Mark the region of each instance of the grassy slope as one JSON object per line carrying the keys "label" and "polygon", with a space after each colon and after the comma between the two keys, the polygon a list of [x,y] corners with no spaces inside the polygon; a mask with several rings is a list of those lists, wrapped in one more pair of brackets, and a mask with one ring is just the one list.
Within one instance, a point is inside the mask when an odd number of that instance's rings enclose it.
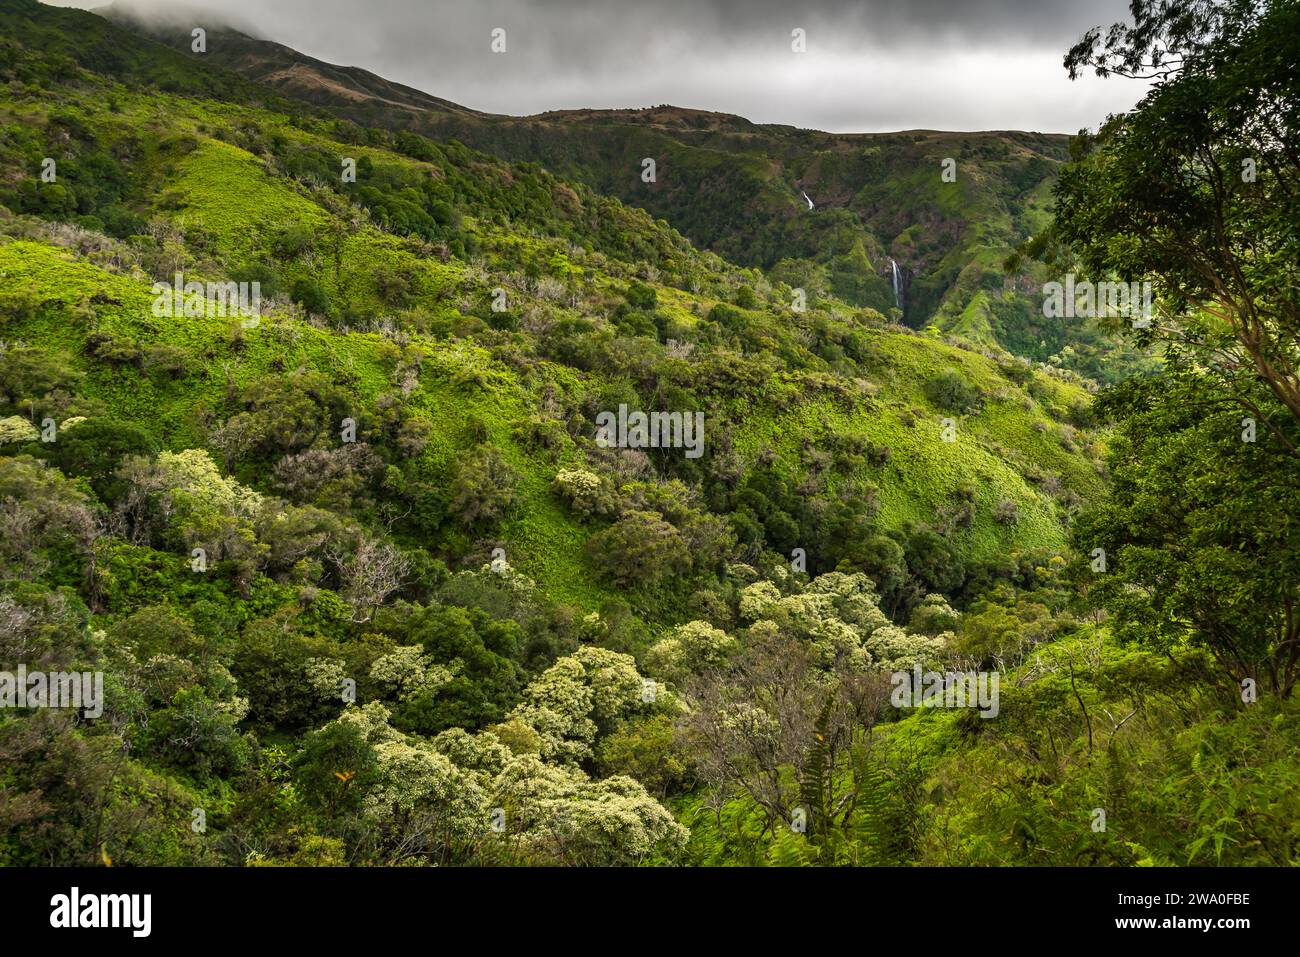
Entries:
{"label": "grassy slope", "polygon": [[[995,132],[960,134],[927,131],[846,135],[751,123],[743,118],[677,108],[563,111],[522,118],[481,114],[359,70],[323,64],[284,46],[216,29],[209,30],[209,50],[200,58],[191,54],[188,32],[133,35],[94,15],[46,9],[28,0],[9,0],[0,11],[5,32],[33,46],[47,46],[90,69],[115,72],[168,89],[215,96],[234,103],[275,103],[280,95],[322,107],[360,123],[453,138],[508,160],[526,160],[646,210],[734,262],[769,266],[783,257],[802,257],[825,264],[860,248],[871,265],[867,276],[854,267],[855,302],[886,312],[893,306],[888,258],[898,259],[909,278],[906,321],[917,328],[931,322],[948,334],[1059,365],[1110,382],[1145,364],[1093,327],[1043,322],[1033,291],[1045,281],[1031,266],[1018,277],[1019,295],[1003,295],[1002,263],[1012,248],[1040,225],[1050,206],[1050,187],[1065,152],[1065,137],[1031,133]],[[647,186],[638,177],[645,155],[658,158],[659,181]],[[957,183],[942,183],[939,164],[949,157],[957,162]],[[800,193],[813,194],[819,208],[807,213]]]}
{"label": "grassy slope", "polygon": [[[204,61],[229,65],[295,98],[324,105],[363,124],[415,130],[439,138],[451,137],[509,160],[530,160],[667,220],[697,243],[740,263],[769,267],[782,257],[804,257],[824,262],[862,242],[878,278],[867,305],[888,308],[888,257],[896,257],[913,278],[914,292],[907,309],[909,325],[922,325],[934,315],[944,330],[965,333],[951,323],[980,294],[964,267],[980,258],[979,282],[1000,283],[1001,260],[1044,219],[1057,166],[1065,157],[1065,136],[1015,132],[839,134],[751,123],[742,118],[665,106],[646,109],[560,111],[522,118],[478,113],[431,97],[410,97],[411,91],[368,74],[323,64],[283,46],[234,33],[214,32]],[[189,36],[164,31],[150,34],[188,54]],[[639,177],[643,157],[656,158],[658,181],[647,185]],[[940,165],[949,158],[956,163],[957,182],[943,182]],[[1004,337],[1022,348],[1024,337],[1016,327]],[[809,214],[800,195],[807,190],[818,207]],[[980,341],[995,339],[1002,329],[984,329]]]}
{"label": "grassy slope", "polygon": [[[1005,379],[985,357],[907,333],[875,330],[871,335],[878,359],[872,373],[880,396],[848,404],[812,397],[787,410],[736,408],[726,410],[740,425],[734,438],[743,459],[770,443],[781,454],[784,467],[797,472],[799,443],[827,428],[860,433],[893,449],[892,463],[870,477],[881,488],[882,520],[887,527],[931,519],[958,486],[973,481],[979,494],[976,524],[958,543],[969,557],[985,557],[1009,549],[1061,544],[1062,532],[1048,499],[1032,487],[1005,449],[1057,472],[1083,496],[1097,491],[1100,482],[1087,458],[1066,452],[1048,438],[1055,426],[1048,414],[1087,400],[1082,390],[1041,376],[1044,392],[1060,405],[1048,410]],[[5,322],[4,336],[45,343],[75,354],[88,375],[88,391],[118,415],[149,425],[174,449],[203,443],[195,412],[217,403],[227,378],[241,385],[267,373],[278,356],[286,369],[307,365],[349,383],[365,400],[387,385],[390,360],[380,335],[328,331],[281,314],[246,332],[238,352],[231,344],[230,319],[154,320],[146,278],[111,275],[62,251],[23,242],[0,247],[0,263],[10,289],[27,288],[40,306],[30,318]],[[340,236],[339,271],[305,261],[285,266],[285,282],[307,275],[383,310],[371,278],[377,263],[398,265],[412,275],[412,306],[435,316],[460,316],[453,297],[487,293],[458,260],[443,263],[420,254],[419,244],[340,218],[304,187],[275,173],[260,158],[202,132],[248,122],[312,147],[426,169],[428,165],[399,155],[337,143],[290,126],[282,116],[254,108],[118,90],[114,113],[92,91],[59,104],[109,141],[137,129],[164,126],[169,139],[192,137],[183,149],[156,148],[148,163],[155,208],[182,230],[202,226],[202,247],[215,280],[232,264],[267,258],[274,233],[290,223],[304,224],[319,237]],[[556,466],[518,448],[510,428],[540,404],[539,389],[471,340],[421,339],[430,353],[421,388],[410,398],[435,424],[422,469],[442,478],[465,446],[465,423],[471,414],[489,424],[493,441],[523,476],[523,506],[503,530],[518,563],[556,598],[591,608],[614,593],[597,583],[580,547],[590,530],[570,519],[547,490]],[[130,370],[114,371],[80,356],[91,326],[124,332],[144,343],[169,342],[202,359],[200,372],[161,385]],[[1004,396],[962,423],[955,445],[939,441],[940,410],[929,407],[920,390],[927,375],[956,366],[987,394]],[[708,311],[713,299],[660,285],[661,298],[672,314],[689,319]],[[581,394],[600,386],[587,375],[552,365],[546,373],[563,392]],[[1019,502],[1023,521],[1013,529],[993,523],[990,511],[1003,498]],[[7,111],[11,125],[40,125],[46,106],[28,102]],[[484,229],[484,242],[535,245],[543,240]],[[645,595],[636,603],[644,608],[672,609],[678,595]],[[594,289],[618,285],[610,274],[589,270]]]}

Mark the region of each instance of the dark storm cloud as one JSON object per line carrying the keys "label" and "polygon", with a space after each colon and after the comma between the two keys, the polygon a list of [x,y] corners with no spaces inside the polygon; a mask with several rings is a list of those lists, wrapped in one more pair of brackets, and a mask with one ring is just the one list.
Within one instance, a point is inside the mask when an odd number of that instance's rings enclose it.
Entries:
{"label": "dark storm cloud", "polygon": [[[1062,54],[1086,28],[1124,18],[1127,0],[806,0],[453,0],[214,0],[203,7],[237,27],[326,60],[358,66],[472,107],[494,112],[524,114],[559,108],[637,106],[665,103],[736,113],[757,120],[840,131],[927,128],[965,129],[1022,128],[1071,132],[1131,105],[1142,91],[1132,82],[1085,79],[1071,85],[1061,67]],[[132,0],[130,7],[184,22],[195,6],[158,0]],[[489,36],[497,26],[506,29],[506,54],[492,54]],[[791,30],[806,30],[807,53],[791,52]]]}

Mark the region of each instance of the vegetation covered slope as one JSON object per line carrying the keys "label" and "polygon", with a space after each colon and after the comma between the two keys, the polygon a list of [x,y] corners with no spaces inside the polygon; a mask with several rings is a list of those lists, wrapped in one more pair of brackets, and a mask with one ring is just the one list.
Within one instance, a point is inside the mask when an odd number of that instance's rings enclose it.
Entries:
{"label": "vegetation covered slope", "polygon": [[[1150,496],[1106,498],[1107,430],[1077,377],[989,348],[962,347],[815,288],[802,304],[789,283],[700,250],[666,223],[531,163],[509,163],[456,142],[367,127],[255,87],[86,15],[6,0],[0,60],[0,341],[0,668],[102,673],[102,713],[4,706],[0,726],[0,863],[444,864],[1149,862],[1294,860],[1292,705],[1279,697],[1244,715],[1196,647],[1173,635],[1164,654],[1120,650],[1088,597],[1090,535],[1121,555],[1127,527],[1152,528]],[[890,673],[915,667],[997,670],[1010,683],[999,722],[888,706]],[[639,449],[597,430],[619,408],[703,417],[702,443]],[[1197,475],[1250,467],[1228,446],[1171,463]],[[1146,800],[1127,799],[1159,755],[1163,734],[1180,742]],[[258,284],[260,308],[242,313],[221,298],[223,282]],[[1109,454],[1132,490],[1134,427]],[[1076,522],[1076,511],[1107,499],[1111,521]],[[1117,825],[1108,835],[1089,826],[1099,803]],[[1256,462],[1261,489],[1288,487]],[[1245,753],[1255,777],[1244,787],[1234,764]]]}
{"label": "vegetation covered slope", "polygon": [[[322,105],[358,123],[456,140],[510,161],[528,161],[645,210],[731,262],[762,268],[777,280],[872,308],[916,328],[930,325],[978,345],[999,346],[1017,355],[1055,363],[1101,381],[1114,381],[1141,364],[1139,358],[1086,320],[1070,323],[1044,318],[1038,294],[1046,275],[1032,266],[1005,273],[1010,252],[1044,225],[1051,208],[1051,186],[1066,155],[1066,136],[1024,132],[839,134],[752,123],[740,117],[669,106],[642,109],[554,111],[524,118],[485,114],[379,78],[365,71],[321,62],[282,45],[220,27],[220,17],[207,18],[210,42],[203,54],[191,54],[189,30],[144,23],[128,7],[107,7],[105,14],[204,62],[219,64],[302,101]],[[646,158],[655,160],[654,181],[642,178]]]}

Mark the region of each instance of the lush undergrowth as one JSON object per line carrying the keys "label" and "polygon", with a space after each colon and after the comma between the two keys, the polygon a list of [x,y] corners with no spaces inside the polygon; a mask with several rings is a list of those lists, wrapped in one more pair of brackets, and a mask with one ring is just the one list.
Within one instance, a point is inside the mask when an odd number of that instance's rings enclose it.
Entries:
{"label": "lush undergrowth", "polygon": [[1166,658],[1137,650],[1121,651],[1103,630],[1061,640],[1004,677],[998,720],[983,721],[961,712],[924,708],[873,729],[856,782],[845,775],[842,789],[861,788],[862,797],[832,833],[813,843],[771,822],[754,799],[742,794],[720,804],[705,795],[681,799],[673,809],[692,830],[684,859],[698,865],[805,866],[817,864],[963,866],[1270,866],[1294,864],[1299,838],[1295,828],[1294,751],[1298,717],[1294,701],[1246,708],[1230,686],[1216,688],[1206,662],[1193,655]]}

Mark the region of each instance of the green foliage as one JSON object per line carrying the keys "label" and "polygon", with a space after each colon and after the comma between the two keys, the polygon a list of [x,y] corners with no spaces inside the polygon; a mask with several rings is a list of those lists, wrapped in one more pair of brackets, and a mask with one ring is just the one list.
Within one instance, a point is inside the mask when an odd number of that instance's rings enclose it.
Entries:
{"label": "green foliage", "polygon": [[[1291,511],[1300,478],[1300,466],[1287,447],[1296,431],[1286,425],[1243,442],[1247,432],[1232,397],[1218,392],[1213,380],[1203,376],[1163,377],[1119,386],[1101,402],[1103,411],[1120,419],[1109,460],[1115,485],[1105,503],[1083,516],[1073,533],[1080,556],[1105,556],[1104,569],[1092,576],[1097,599],[1114,613],[1116,636],[1166,649],[1191,641],[1209,647],[1235,682],[1247,678],[1283,697],[1291,694],[1300,671],[1293,649],[1297,634],[1292,609],[1300,593]],[[1082,557],[1079,565],[1091,568],[1097,557]]]}
{"label": "green foliage", "polygon": [[686,544],[677,529],[656,511],[636,511],[628,514],[609,528],[591,537],[588,547],[594,561],[614,582],[624,585],[653,582],[666,575],[682,570],[688,565],[690,557]]}
{"label": "green foliage", "polygon": [[1070,52],[1066,62],[1073,76],[1089,66],[1101,74],[1156,76],[1137,108],[1111,119],[1093,136],[1082,137],[1058,187],[1055,217],[1030,250],[1064,266],[1077,264],[1098,279],[1153,282],[1158,312],[1178,322],[1153,322],[1137,335],[1165,346],[1177,364],[1198,368],[1231,394],[1246,391],[1259,379],[1292,419],[1300,419],[1300,399],[1294,343],[1300,324],[1300,297],[1296,285],[1299,158],[1279,124],[1300,88],[1300,81],[1289,67],[1300,51],[1300,8],[1293,0],[1233,1],[1221,4],[1179,3],[1134,6],[1135,24],[1119,23],[1102,39],[1100,30],[1090,31]]}
{"label": "green foliage", "polygon": [[329,315],[331,308],[331,302],[327,290],[318,282],[304,278],[295,281],[290,292],[291,298],[302,306],[309,313],[319,315]]}
{"label": "green foliage", "polygon": [[[80,12],[15,0],[0,10],[4,119],[0,239],[0,669],[20,661],[106,673],[105,715],[97,719],[32,708],[0,718],[0,863],[170,865],[422,865],[1295,863],[1295,722],[1290,628],[1294,429],[1258,382],[1237,392],[1258,410],[1258,440],[1245,443],[1230,397],[1169,353],[1170,375],[1112,391],[1098,406],[1070,368],[1129,372],[1098,331],[1052,329],[1023,289],[1042,278],[1033,265],[1004,283],[1002,254],[1046,219],[1039,202],[1064,155],[1064,140],[1033,134],[844,136],[757,127],[684,137],[660,110],[596,125],[539,118],[526,139],[493,119],[461,114],[453,141],[440,113],[353,102],[295,105],[219,67],[222,56],[260,43],[233,35],[202,62]],[[890,670],[995,668],[1003,679],[1000,717],[889,704]],[[595,417],[619,407],[706,416],[701,454],[597,443]],[[263,302],[254,322],[201,302],[180,316],[159,315],[150,284],[181,273],[197,281],[258,282]],[[673,184],[626,197],[628,158],[659,148],[673,159]],[[1284,295],[1276,256],[1249,281]],[[947,155],[961,157],[962,189],[933,175]],[[901,317],[886,269],[893,256],[904,269]],[[1246,706],[1233,679],[1256,677],[1261,700]],[[954,333],[952,342],[891,324],[889,317]],[[39,182],[40,159],[58,153],[59,182]],[[1111,559],[1102,577],[1085,567],[1095,546]],[[1094,807],[1109,809],[1111,831],[1090,830]],[[193,807],[210,810],[206,834],[190,829]],[[939,428],[948,413],[962,420],[954,443]],[[357,159],[355,184],[339,177],[342,159]],[[997,344],[1063,368],[1013,360]],[[819,200],[806,216],[794,182]]]}
{"label": "green foliage", "polygon": [[947,370],[925,382],[925,396],[936,406],[947,411],[964,414],[977,408],[981,399],[979,391],[969,383],[958,373],[952,370]]}

